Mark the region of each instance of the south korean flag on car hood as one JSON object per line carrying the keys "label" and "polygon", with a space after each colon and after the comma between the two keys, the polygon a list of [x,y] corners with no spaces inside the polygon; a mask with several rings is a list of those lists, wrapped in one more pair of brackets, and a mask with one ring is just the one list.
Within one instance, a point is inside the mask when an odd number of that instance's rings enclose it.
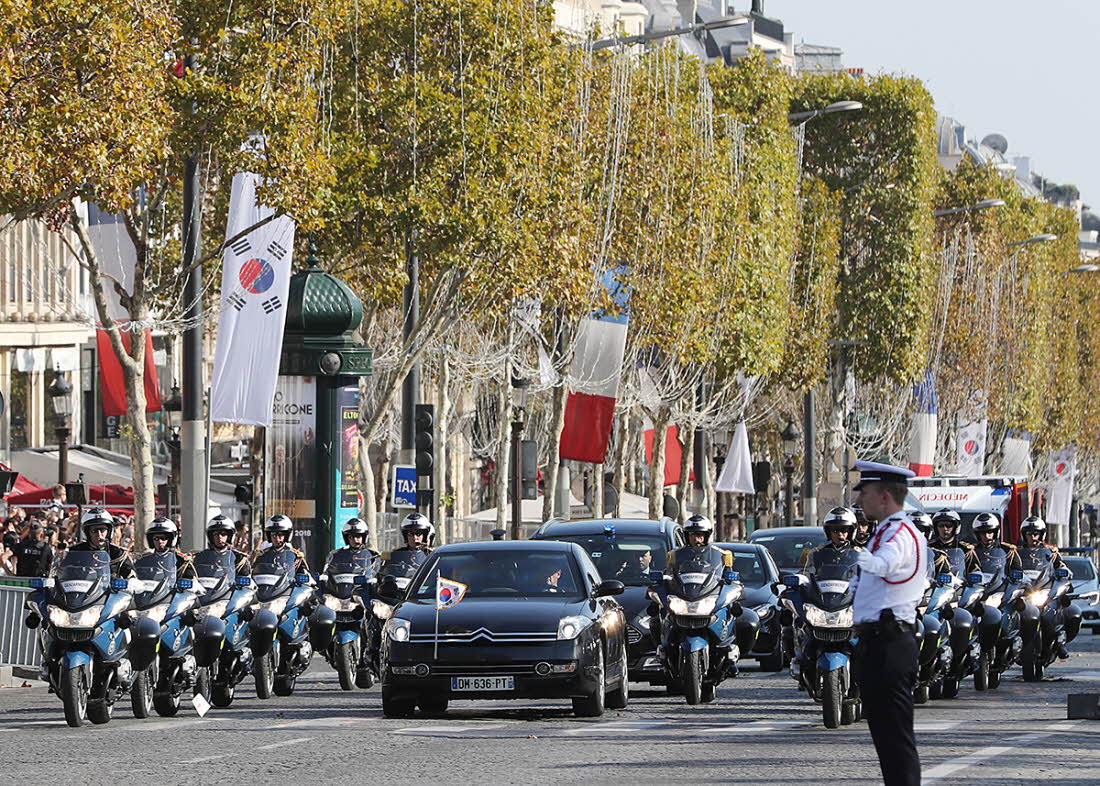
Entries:
{"label": "south korean flag on car hood", "polygon": [[467,585],[462,583],[443,578],[437,574],[436,591],[436,609],[440,610],[452,607],[462,600],[467,590]]}

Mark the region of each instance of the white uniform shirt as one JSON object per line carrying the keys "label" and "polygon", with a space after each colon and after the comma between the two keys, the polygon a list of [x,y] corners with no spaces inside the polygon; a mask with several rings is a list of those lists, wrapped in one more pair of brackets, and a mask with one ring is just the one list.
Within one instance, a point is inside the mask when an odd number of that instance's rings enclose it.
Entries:
{"label": "white uniform shirt", "polygon": [[924,593],[926,578],[927,542],[905,514],[900,512],[889,517],[879,524],[866,547],[859,555],[858,562],[861,572],[855,592],[853,610],[855,623],[878,622],[881,611],[891,608],[896,619],[915,624],[916,608]]}

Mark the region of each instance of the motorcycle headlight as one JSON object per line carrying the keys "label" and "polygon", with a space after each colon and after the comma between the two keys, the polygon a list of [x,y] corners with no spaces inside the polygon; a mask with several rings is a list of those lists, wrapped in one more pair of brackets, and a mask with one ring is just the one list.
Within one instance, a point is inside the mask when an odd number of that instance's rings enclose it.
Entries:
{"label": "motorcycle headlight", "polygon": [[210,617],[219,618],[223,617],[228,607],[229,598],[220,600],[205,606],[199,607],[193,610],[196,618]]}
{"label": "motorcycle headlight", "polygon": [[669,608],[674,614],[686,616],[709,616],[713,613],[717,600],[717,595],[712,595],[696,601],[688,601],[670,594],[669,599]]}
{"label": "motorcycle headlight", "polygon": [[566,616],[560,620],[557,635],[558,640],[569,640],[576,639],[580,634],[591,622],[590,618],[579,616]]}
{"label": "motorcycle headlight", "polygon": [[854,618],[852,606],[838,611],[826,611],[811,604],[805,604],[804,608],[807,621],[814,627],[827,628],[843,628],[852,627]]}
{"label": "motorcycle headlight", "polygon": [[357,610],[361,606],[357,595],[347,599],[341,599],[331,595],[325,594],[323,604],[327,607],[338,612],[349,612]]}
{"label": "motorcycle headlight", "polygon": [[394,611],[394,607],[379,600],[372,600],[371,606],[373,614],[380,620],[387,620],[391,618]]}
{"label": "motorcycle headlight", "polygon": [[1050,588],[1032,591],[1027,597],[1028,602],[1029,602],[1037,607],[1041,607],[1045,605],[1049,597]]}
{"label": "motorcycle headlight", "polygon": [[757,606],[753,607],[754,612],[758,615],[761,621],[766,619],[774,612],[774,607],[770,604],[762,604]]}
{"label": "motorcycle headlight", "polygon": [[1003,599],[1003,592],[991,593],[984,602],[992,607],[999,608]]}
{"label": "motorcycle headlight", "polygon": [[256,603],[253,608],[256,610],[266,610],[270,611],[277,617],[281,616],[285,609],[289,599],[288,596],[283,596],[269,601]]}
{"label": "motorcycle headlight", "polygon": [[163,624],[168,608],[167,602],[146,609],[138,610],[133,610],[129,612],[132,618],[146,617],[159,624]]}
{"label": "motorcycle headlight", "polygon": [[385,630],[386,634],[392,640],[398,642],[408,642],[411,632],[411,625],[410,621],[401,619],[391,619],[386,623]]}
{"label": "motorcycle headlight", "polygon": [[50,624],[60,628],[92,628],[97,625],[104,610],[104,604],[99,604],[80,611],[71,612],[54,605],[48,605],[48,613]]}

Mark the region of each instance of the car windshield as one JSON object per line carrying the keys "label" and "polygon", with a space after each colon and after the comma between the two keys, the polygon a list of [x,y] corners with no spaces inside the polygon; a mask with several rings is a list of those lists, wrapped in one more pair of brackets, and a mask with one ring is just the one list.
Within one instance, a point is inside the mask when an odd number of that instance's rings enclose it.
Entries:
{"label": "car windshield", "polygon": [[806,527],[806,533],[764,534],[754,535],[751,541],[767,548],[780,569],[791,571],[799,571],[803,566],[807,555],[809,551],[825,542],[826,537],[822,529]]}
{"label": "car windshield", "polygon": [[1085,557],[1064,557],[1063,559],[1066,565],[1070,570],[1073,578],[1080,580],[1095,580],[1097,576],[1095,568],[1091,560]]}
{"label": "car windshield", "polygon": [[650,584],[650,570],[663,569],[666,562],[666,540],[658,535],[618,534],[611,536],[600,533],[588,535],[569,535],[554,539],[578,544],[587,552],[604,579],[617,579],[627,585],[642,586]]}
{"label": "car windshield", "polygon": [[434,555],[414,596],[419,600],[435,598],[437,576],[464,584],[467,598],[510,597],[550,597],[575,600],[584,597],[584,585],[572,555],[565,552],[515,550],[474,551],[457,551]]}
{"label": "car windshield", "polygon": [[735,551],[733,555],[734,563],[733,568],[739,575],[740,582],[747,588],[758,588],[768,583],[768,577],[767,572],[758,554],[754,552],[745,552]]}

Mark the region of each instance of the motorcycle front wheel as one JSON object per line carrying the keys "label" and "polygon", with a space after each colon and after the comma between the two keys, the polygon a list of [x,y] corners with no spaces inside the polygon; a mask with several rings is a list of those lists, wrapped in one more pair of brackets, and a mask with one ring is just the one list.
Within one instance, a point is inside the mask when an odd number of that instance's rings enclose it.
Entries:
{"label": "motorcycle front wheel", "polygon": [[980,656],[974,674],[974,686],[977,691],[984,691],[994,686],[990,684],[990,657],[987,652],[983,652]]}
{"label": "motorcycle front wheel", "polygon": [[337,646],[334,658],[334,664],[338,677],[341,690],[350,691],[354,689],[355,685],[357,657],[353,642],[346,642]]}
{"label": "motorcycle front wheel", "polygon": [[86,671],[82,665],[74,668],[61,667],[59,683],[66,721],[70,727],[81,727],[87,717],[88,701],[88,689]]}
{"label": "motorcycle front wheel", "polygon": [[196,696],[200,695],[209,702],[212,695],[212,671],[211,667],[200,667],[197,671],[193,692]]}
{"label": "motorcycle front wheel", "polygon": [[695,705],[700,703],[702,699],[703,665],[703,650],[696,650],[685,655],[682,668],[684,694],[689,705]]}
{"label": "motorcycle front wheel", "polygon": [[826,728],[835,729],[841,725],[844,693],[841,681],[841,671],[837,669],[826,672],[823,680],[822,701],[823,721]]}
{"label": "motorcycle front wheel", "polygon": [[154,666],[150,665],[147,669],[136,674],[131,691],[131,704],[135,718],[147,718],[153,713],[153,686],[155,678]]}
{"label": "motorcycle front wheel", "polygon": [[929,685],[925,684],[919,684],[914,688],[913,695],[913,702],[917,705],[921,705],[928,702],[930,693]]}
{"label": "motorcycle front wheel", "polygon": [[273,693],[275,665],[273,652],[269,650],[267,653],[255,660],[253,667],[256,688],[257,698],[262,699],[269,699]]}
{"label": "motorcycle front wheel", "polygon": [[1043,639],[1041,628],[1035,632],[1030,641],[1024,648],[1021,658],[1023,669],[1023,674],[1025,681],[1034,682],[1042,680],[1044,675],[1044,667],[1042,663]]}

